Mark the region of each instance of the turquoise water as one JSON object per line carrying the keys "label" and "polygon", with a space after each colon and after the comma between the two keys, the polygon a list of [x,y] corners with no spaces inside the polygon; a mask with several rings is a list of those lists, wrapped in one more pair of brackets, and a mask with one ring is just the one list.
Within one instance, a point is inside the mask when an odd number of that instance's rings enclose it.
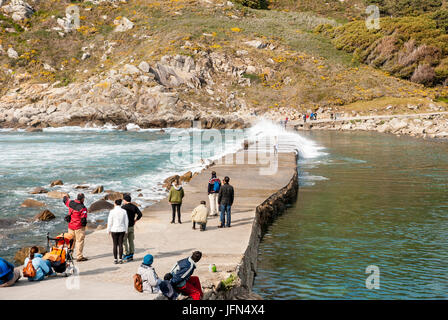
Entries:
{"label": "turquoise water", "polygon": [[[300,189],[297,202],[270,227],[260,246],[258,271],[254,291],[267,299],[448,299],[448,143],[370,133],[311,132],[301,134],[326,148],[327,154],[310,160],[299,160]],[[366,268],[370,265],[376,265],[380,270],[379,289],[366,289]]]}

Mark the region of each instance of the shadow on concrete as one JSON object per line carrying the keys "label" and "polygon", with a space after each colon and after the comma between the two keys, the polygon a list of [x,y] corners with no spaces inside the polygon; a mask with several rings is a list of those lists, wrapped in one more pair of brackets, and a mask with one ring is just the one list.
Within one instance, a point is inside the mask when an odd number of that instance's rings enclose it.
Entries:
{"label": "shadow on concrete", "polygon": [[100,268],[92,270],[86,271],[82,271],[80,272],[80,276],[90,275],[101,274],[99,273],[104,273],[117,270],[120,267],[107,267],[105,268]]}
{"label": "shadow on concrete", "polygon": [[155,255],[154,254],[154,258],[161,258],[173,256],[180,255],[186,255],[184,258],[192,254],[192,252],[196,250],[196,248],[192,248],[188,249],[182,250],[167,252],[162,252]]}
{"label": "shadow on concrete", "polygon": [[[86,257],[90,260],[98,259],[103,258],[109,257],[113,258],[113,254],[112,247],[111,245],[110,253],[93,256]],[[134,254],[139,253],[145,252],[145,251],[149,249],[137,248],[136,247]],[[125,254],[124,250],[123,252],[123,256]],[[75,262],[76,264],[76,259]]]}

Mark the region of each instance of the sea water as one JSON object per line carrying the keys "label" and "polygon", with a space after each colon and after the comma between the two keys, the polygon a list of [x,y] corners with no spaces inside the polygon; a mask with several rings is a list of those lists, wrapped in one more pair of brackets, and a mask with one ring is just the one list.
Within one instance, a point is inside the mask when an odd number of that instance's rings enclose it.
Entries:
{"label": "sea water", "polygon": [[[66,230],[67,225],[63,218],[68,212],[61,199],[50,199],[46,194],[30,195],[30,191],[37,187],[70,193],[72,200],[80,191],[86,194],[86,207],[104,197],[105,193],[94,195],[90,191],[100,185],[105,189],[120,192],[129,192],[136,203],[144,208],[166,197],[168,192],[161,185],[167,177],[189,171],[196,172],[200,171],[208,164],[224,155],[241,149],[244,140],[255,141],[267,141],[266,148],[272,148],[269,144],[272,137],[278,139],[280,152],[289,152],[298,150],[303,157],[313,157],[319,154],[318,146],[296,134],[285,131],[282,127],[265,120],[246,130],[205,130],[193,128],[187,129],[141,129],[135,125],[129,124],[126,131],[119,131],[113,126],[94,128],[66,127],[45,129],[41,132],[30,133],[22,131],[0,130],[0,256],[11,261],[16,251],[24,246],[39,245],[46,246],[46,232],[52,235]],[[21,208],[21,204],[27,197],[46,203],[46,208],[55,214],[56,219],[47,222],[33,221],[33,217],[45,208]],[[89,222],[106,223],[108,211],[103,211],[89,214]],[[61,178],[63,185],[50,188],[50,182]],[[77,186],[87,186],[90,190],[76,189]]]}

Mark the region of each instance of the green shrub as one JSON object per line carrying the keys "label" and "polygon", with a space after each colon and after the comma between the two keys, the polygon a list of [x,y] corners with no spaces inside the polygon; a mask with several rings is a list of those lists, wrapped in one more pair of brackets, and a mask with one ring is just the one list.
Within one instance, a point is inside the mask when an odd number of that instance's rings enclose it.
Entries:
{"label": "green shrub", "polygon": [[428,12],[432,12],[437,10],[441,8],[443,1],[441,0],[365,0],[365,4],[368,5],[376,4],[379,8],[381,13],[385,15],[398,17],[408,15],[417,15]]}
{"label": "green shrub", "polygon": [[248,7],[255,9],[267,9],[268,5],[267,1],[265,0],[231,0],[234,2],[242,5]]}

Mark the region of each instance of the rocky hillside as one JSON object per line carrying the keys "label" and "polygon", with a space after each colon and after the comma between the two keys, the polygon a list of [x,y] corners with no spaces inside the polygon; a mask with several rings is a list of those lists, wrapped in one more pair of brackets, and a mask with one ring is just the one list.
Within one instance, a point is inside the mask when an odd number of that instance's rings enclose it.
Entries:
{"label": "rocky hillside", "polygon": [[264,115],[274,119],[282,117],[299,118],[302,112],[316,110],[321,113],[345,110],[349,106],[361,102],[365,103],[358,113],[385,112],[390,103],[395,105],[394,111],[407,110],[409,102],[418,100],[419,111],[446,107],[447,88],[441,86],[429,87],[399,78],[370,66],[361,64],[351,54],[337,49],[326,36],[312,31],[321,25],[337,28],[349,17],[354,18],[360,10],[332,14],[299,11],[305,8],[288,8],[280,1],[269,4],[269,10],[252,9],[237,2],[218,0],[169,0],[165,1],[141,0],[98,0],[94,1],[32,0],[0,0],[0,126],[39,128],[49,126],[101,124],[109,123],[120,125],[135,123],[142,127],[190,126],[192,120],[203,120],[208,128],[243,127],[256,116]]}

